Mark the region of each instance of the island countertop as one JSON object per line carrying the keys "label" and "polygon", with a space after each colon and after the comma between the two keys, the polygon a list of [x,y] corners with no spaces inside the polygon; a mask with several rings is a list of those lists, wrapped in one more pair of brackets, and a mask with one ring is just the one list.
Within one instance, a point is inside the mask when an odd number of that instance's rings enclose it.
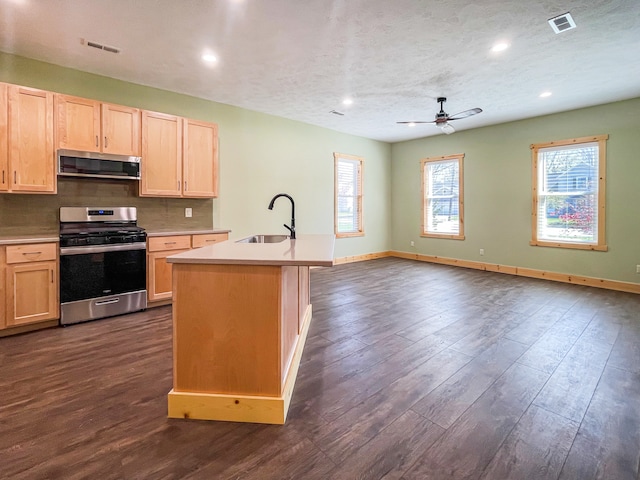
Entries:
{"label": "island countertop", "polygon": [[295,240],[288,239],[278,243],[238,243],[230,240],[199,248],[167,257],[167,262],[172,263],[253,265],[295,265],[318,266],[333,266],[333,261],[335,236],[331,234],[299,234]]}

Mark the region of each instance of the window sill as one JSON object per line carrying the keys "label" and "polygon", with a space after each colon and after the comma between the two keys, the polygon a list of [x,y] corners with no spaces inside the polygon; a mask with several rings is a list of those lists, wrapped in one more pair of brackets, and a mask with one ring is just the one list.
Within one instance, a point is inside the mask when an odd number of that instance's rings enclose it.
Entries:
{"label": "window sill", "polygon": [[540,241],[535,241],[531,240],[529,245],[533,246],[562,248],[583,250],[602,251],[608,251],[608,246],[606,245],[585,244],[567,243],[560,242]]}
{"label": "window sill", "polygon": [[358,237],[362,237],[364,236],[364,232],[352,232],[348,233],[335,233],[336,238],[343,238]]}
{"label": "window sill", "polygon": [[464,240],[466,236],[462,235],[442,234],[426,233],[424,232],[420,235],[421,237],[430,238],[450,239],[455,240]]}

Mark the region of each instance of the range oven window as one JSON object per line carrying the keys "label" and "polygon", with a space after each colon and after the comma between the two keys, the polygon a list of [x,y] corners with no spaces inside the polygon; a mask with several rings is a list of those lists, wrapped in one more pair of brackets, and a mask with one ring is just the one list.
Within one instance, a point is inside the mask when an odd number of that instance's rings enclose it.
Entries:
{"label": "range oven window", "polygon": [[146,288],[146,249],[92,253],[86,253],[70,255],[60,255],[60,294],[62,303],[143,290]]}

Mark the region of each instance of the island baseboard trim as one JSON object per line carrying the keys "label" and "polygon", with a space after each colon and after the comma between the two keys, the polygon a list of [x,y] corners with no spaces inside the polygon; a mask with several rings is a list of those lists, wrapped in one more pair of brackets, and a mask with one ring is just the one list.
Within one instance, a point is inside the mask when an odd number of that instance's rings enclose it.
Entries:
{"label": "island baseboard trim", "polygon": [[303,327],[298,340],[281,396],[276,397],[187,392],[177,392],[172,389],[168,395],[168,418],[176,418],[274,424],[284,424],[286,419],[295,384],[298,370],[312,317],[312,306],[308,305],[304,314]]}

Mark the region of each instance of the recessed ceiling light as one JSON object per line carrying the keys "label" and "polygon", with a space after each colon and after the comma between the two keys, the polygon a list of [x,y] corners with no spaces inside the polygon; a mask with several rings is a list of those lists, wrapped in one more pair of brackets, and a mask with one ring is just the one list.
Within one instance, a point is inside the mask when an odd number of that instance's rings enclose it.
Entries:
{"label": "recessed ceiling light", "polygon": [[204,53],[201,58],[202,58],[203,61],[209,64],[211,64],[216,63],[218,59],[217,58],[214,54],[210,53]]}
{"label": "recessed ceiling light", "polygon": [[491,49],[492,52],[500,52],[505,50],[509,48],[510,45],[508,43],[504,42],[502,42],[495,44]]}
{"label": "recessed ceiling light", "polygon": [[542,92],[539,96],[540,98],[544,98],[548,97],[552,95],[552,92],[548,91],[544,91],[546,92]]}
{"label": "recessed ceiling light", "polygon": [[344,104],[342,105],[351,105],[353,104],[353,100],[350,98],[345,98],[342,103]]}

